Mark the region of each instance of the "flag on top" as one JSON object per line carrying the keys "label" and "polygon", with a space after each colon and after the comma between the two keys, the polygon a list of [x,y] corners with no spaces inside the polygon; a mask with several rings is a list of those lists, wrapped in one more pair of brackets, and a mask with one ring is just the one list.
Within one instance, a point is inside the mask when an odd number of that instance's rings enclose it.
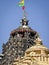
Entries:
{"label": "flag on top", "polygon": [[19,2],[19,6],[24,6],[24,0],[22,0]]}

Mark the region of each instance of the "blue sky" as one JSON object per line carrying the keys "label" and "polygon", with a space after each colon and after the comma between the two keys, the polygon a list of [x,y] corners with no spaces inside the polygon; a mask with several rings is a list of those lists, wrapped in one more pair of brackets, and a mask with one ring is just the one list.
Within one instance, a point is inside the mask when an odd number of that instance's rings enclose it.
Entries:
{"label": "blue sky", "polygon": [[[36,30],[39,34],[41,39],[42,39],[44,45],[49,48],[49,0],[25,0],[25,4],[26,8],[27,19],[29,20],[29,25],[32,29]],[[23,16],[23,12],[21,7],[18,6],[18,2],[21,0],[0,0],[0,54],[2,51],[2,44],[7,42],[9,38],[10,34],[10,33],[12,30],[17,28],[17,26],[18,28],[20,24],[20,20],[21,20]]]}

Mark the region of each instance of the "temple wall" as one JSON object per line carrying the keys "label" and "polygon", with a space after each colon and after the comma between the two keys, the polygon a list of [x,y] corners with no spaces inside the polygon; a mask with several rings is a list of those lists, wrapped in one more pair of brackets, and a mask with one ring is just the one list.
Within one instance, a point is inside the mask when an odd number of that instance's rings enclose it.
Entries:
{"label": "temple wall", "polygon": [[49,53],[48,55],[48,64],[49,62]]}

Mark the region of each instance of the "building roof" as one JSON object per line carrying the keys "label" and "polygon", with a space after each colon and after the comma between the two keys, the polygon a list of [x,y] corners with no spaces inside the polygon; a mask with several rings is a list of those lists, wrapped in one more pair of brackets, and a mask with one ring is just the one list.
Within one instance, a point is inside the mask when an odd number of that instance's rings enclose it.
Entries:
{"label": "building roof", "polygon": [[26,52],[30,52],[36,50],[44,50],[49,52],[49,49],[43,45],[35,45],[26,50]]}

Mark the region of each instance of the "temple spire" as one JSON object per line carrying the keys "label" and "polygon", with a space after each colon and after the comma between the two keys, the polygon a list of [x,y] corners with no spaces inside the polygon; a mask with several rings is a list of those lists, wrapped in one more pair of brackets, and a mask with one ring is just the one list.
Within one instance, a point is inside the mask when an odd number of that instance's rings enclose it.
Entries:
{"label": "temple spire", "polygon": [[21,6],[23,11],[23,17],[21,21],[22,26],[26,26],[25,27],[28,25],[28,20],[26,19],[26,15],[25,4],[24,5],[25,1],[24,3],[25,0],[21,0],[19,3],[19,6]]}
{"label": "temple spire", "polygon": [[21,23],[22,23],[22,26],[25,26],[23,25],[28,26],[28,21],[25,16],[24,16]]}
{"label": "temple spire", "polygon": [[23,13],[22,25],[23,27],[24,25],[27,26],[28,25],[28,21],[26,17],[26,13],[25,6],[22,7]]}

